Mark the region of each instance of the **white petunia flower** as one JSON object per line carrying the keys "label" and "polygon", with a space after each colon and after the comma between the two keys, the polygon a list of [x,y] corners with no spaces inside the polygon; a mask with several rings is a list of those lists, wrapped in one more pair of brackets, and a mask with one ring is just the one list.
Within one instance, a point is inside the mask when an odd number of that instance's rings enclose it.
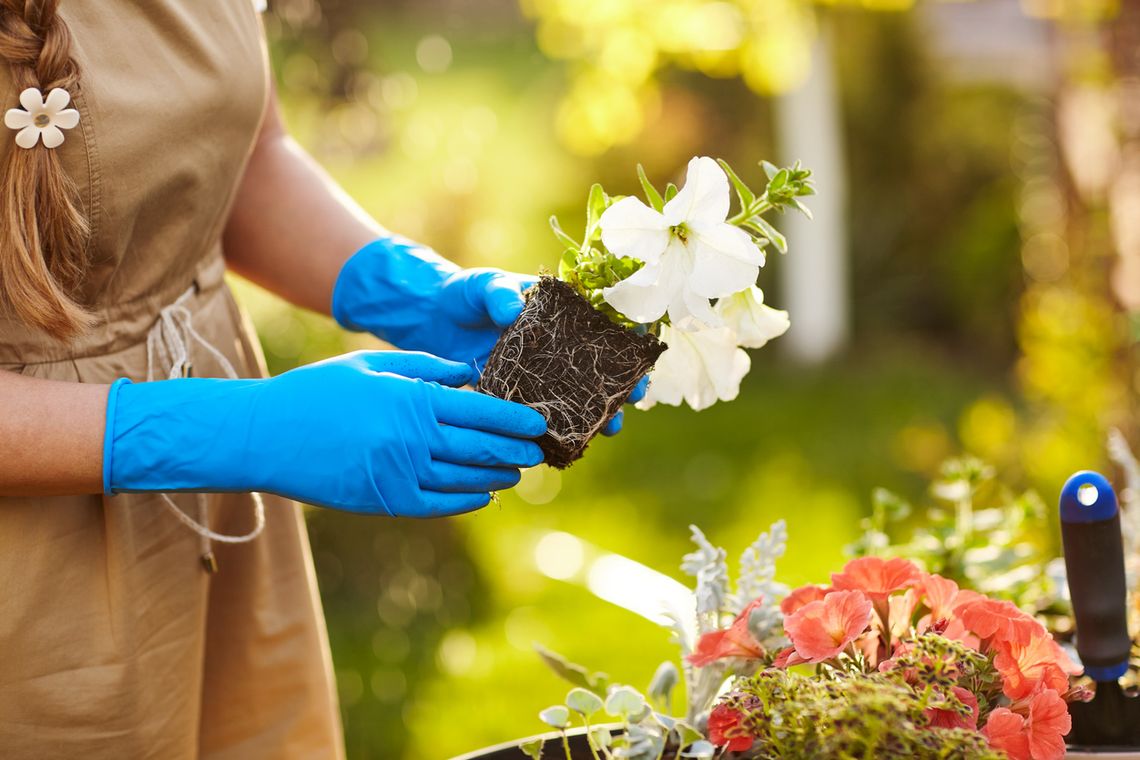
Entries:
{"label": "white petunia flower", "polygon": [[784,334],[791,327],[788,312],[775,309],[764,304],[764,296],[760,288],[753,286],[747,290],[719,300],[714,309],[724,324],[737,334],[739,345],[745,348],[761,348],[769,341]]}
{"label": "white petunia flower", "polygon": [[681,329],[667,325],[662,328],[661,339],[669,346],[656,362],[645,398],[636,405],[641,409],[647,409],[658,403],[679,406],[683,400],[694,410],[703,410],[718,401],[730,401],[738,395],[741,381],[751,367],[749,355],[738,347],[737,334],[727,327],[702,327],[690,323],[683,325]]}
{"label": "white petunia flower", "polygon": [[746,231],[726,223],[730,202],[729,180],[721,167],[710,157],[695,157],[689,163],[684,187],[658,212],[632,196],[621,199],[605,211],[600,220],[603,243],[612,253],[641,260],[645,266],[623,281],[602,291],[606,302],[633,321],[648,324],[668,313],[673,324],[681,324],[691,315],[708,326],[719,323],[708,301],[734,294],[754,284],[765,257]]}
{"label": "white petunia flower", "polygon": [[15,141],[18,146],[25,149],[32,149],[42,137],[45,148],[56,148],[64,142],[64,135],[62,130],[74,128],[79,123],[80,115],[78,111],[67,107],[70,101],[70,94],[62,88],[53,88],[45,99],[38,88],[27,88],[20,94],[19,99],[23,109],[12,108],[5,113],[4,122],[7,127],[18,130]]}

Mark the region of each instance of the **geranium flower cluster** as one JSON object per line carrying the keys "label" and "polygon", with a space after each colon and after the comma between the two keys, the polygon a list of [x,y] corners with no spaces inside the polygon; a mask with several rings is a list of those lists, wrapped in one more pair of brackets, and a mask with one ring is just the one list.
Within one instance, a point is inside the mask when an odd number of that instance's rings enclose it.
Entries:
{"label": "geranium flower cluster", "polygon": [[[669,346],[651,374],[650,390],[638,407],[647,408],[659,403],[678,405],[684,402],[697,411],[735,396],[752,363],[744,348],[758,348],[787,331],[790,321],[787,312],[769,307],[756,283],[769,244],[786,251],[786,239],[762,216],[770,211],[794,208],[809,213],[797,198],[813,194],[809,172],[797,166],[783,169],[764,163],[769,183],[763,194],[755,194],[724,162],[696,156],[689,161],[685,183],[680,189],[670,185],[662,196],[638,168],[647,203],[635,197],[610,198],[597,186],[591,191],[585,241],[580,244],[568,237],[554,221],[555,231],[568,247],[558,274],[617,322],[649,330]],[[731,184],[735,189],[741,208],[730,218]]]}
{"label": "geranium flower cluster", "polygon": [[[921,702],[919,731],[978,731],[991,748],[1015,760],[1051,760],[1065,756],[1064,737],[1072,727],[1066,702],[1089,697],[1083,689],[1070,687],[1070,677],[1081,672],[1043,626],[1011,603],[959,588],[953,581],[924,572],[910,560],[866,557],[850,561],[841,572],[832,575],[830,586],[806,586],[793,590],[781,603],[785,633],[791,645],[771,653],[748,634],[748,607],[729,629],[704,634],[688,660],[702,666],[727,658],[760,661],[767,670],[814,664],[817,679],[869,679],[906,685]],[[714,708],[709,720],[709,738],[714,744],[743,752],[763,737],[764,707],[748,689],[731,693]]]}

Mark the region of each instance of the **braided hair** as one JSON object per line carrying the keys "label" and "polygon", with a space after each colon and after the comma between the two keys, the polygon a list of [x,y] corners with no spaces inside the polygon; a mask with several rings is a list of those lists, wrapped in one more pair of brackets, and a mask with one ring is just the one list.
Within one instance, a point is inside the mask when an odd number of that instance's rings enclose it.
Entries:
{"label": "braided hair", "polygon": [[[23,322],[63,341],[73,338],[92,325],[92,315],[74,299],[74,293],[87,269],[88,224],[82,210],[78,190],[64,171],[59,154],[38,142],[31,150],[11,146],[0,173],[0,301]],[[57,13],[60,0],[0,0],[0,58],[8,62],[16,93],[33,86],[45,93],[58,86],[74,97],[79,93],[80,69],[71,54],[73,41],[66,25]]]}

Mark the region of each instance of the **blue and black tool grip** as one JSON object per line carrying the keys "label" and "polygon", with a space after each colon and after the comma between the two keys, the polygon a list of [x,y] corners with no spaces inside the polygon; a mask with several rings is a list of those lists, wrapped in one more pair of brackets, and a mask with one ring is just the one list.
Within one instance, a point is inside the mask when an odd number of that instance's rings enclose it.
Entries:
{"label": "blue and black tool grip", "polygon": [[1116,681],[1127,672],[1131,646],[1127,625],[1126,585],[1119,509],[1114,489],[1102,475],[1091,471],[1081,471],[1070,477],[1061,491],[1060,512],[1065,564],[1076,626],[1076,647],[1088,676],[1099,682]]}

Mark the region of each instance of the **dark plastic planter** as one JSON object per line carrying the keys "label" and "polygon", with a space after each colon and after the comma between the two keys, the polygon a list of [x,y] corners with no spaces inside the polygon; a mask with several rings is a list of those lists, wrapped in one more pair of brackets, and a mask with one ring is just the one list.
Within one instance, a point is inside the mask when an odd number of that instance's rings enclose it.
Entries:
{"label": "dark plastic planter", "polygon": [[[565,756],[560,733],[549,733],[499,745],[480,750],[451,759],[454,760],[526,760],[526,755],[520,750],[520,745],[537,738],[544,739],[543,760],[564,760]],[[571,760],[593,760],[583,728],[568,730],[568,740],[572,751]]]}

